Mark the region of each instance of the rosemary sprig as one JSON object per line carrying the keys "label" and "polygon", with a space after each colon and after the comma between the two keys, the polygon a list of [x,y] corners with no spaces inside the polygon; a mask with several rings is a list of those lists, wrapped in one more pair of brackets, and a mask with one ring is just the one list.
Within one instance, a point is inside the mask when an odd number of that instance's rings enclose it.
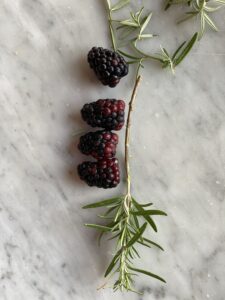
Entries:
{"label": "rosemary sprig", "polygon": [[155,230],[157,230],[154,222],[151,216],[160,215],[166,216],[166,214],[160,210],[146,209],[144,207],[150,207],[153,203],[141,204],[139,203],[129,194],[130,180],[128,178],[127,183],[128,190],[127,195],[105,200],[84,206],[85,209],[90,208],[106,207],[106,211],[104,215],[108,217],[108,221],[105,225],[93,224],[84,224],[87,226],[99,230],[101,236],[104,234],[111,234],[110,239],[117,239],[116,248],[116,252],[112,260],[108,266],[105,273],[105,277],[117,274],[118,277],[113,286],[114,291],[119,290],[123,291],[124,290],[138,292],[133,288],[134,278],[138,273],[141,273],[164,282],[166,281],[161,277],[155,274],[145,270],[134,268],[134,259],[140,256],[137,249],[137,244],[150,248],[155,247],[163,251],[163,248],[158,244],[145,237],[144,234],[148,224]]}
{"label": "rosemary sprig", "polygon": [[[129,3],[129,1],[123,0],[119,1],[120,5],[111,6],[110,0],[107,0],[107,4],[109,25],[112,43],[114,50],[117,51],[124,56],[129,59],[127,64],[138,64],[139,67],[144,67],[143,64],[145,61],[152,60],[159,62],[163,68],[169,67],[174,74],[174,68],[179,65],[189,52],[195,43],[197,39],[197,33],[195,33],[188,43],[184,42],[175,50],[173,55],[171,57],[165,48],[161,47],[161,53],[156,54],[154,55],[145,53],[140,49],[138,45],[140,41],[150,39],[157,35],[151,33],[145,32],[150,21],[152,17],[152,12],[145,13],[144,6],[136,12],[130,12],[130,18],[123,20],[117,20],[113,19],[112,14],[115,10],[114,7],[123,7]],[[130,47],[133,53],[128,53],[124,50],[120,49],[125,47],[123,46]],[[115,24],[118,25],[116,28]]]}
{"label": "rosemary sprig", "polygon": [[[102,224],[84,224],[88,227],[96,229],[100,232],[99,240],[105,235],[109,235],[110,240],[116,240],[116,246],[115,253],[105,272],[105,277],[117,276],[116,280],[113,286],[114,291],[119,290],[124,290],[140,293],[134,289],[134,278],[140,273],[151,277],[165,283],[163,278],[151,272],[145,270],[139,269],[134,266],[135,259],[140,257],[138,250],[138,246],[144,246],[149,248],[154,247],[163,251],[163,248],[157,243],[147,238],[145,234],[148,227],[157,233],[157,226],[154,219],[155,216],[166,216],[166,213],[160,210],[152,209],[152,203],[140,204],[133,196],[131,192],[131,176],[129,159],[130,155],[129,151],[130,141],[131,117],[133,108],[141,78],[140,71],[144,66],[146,61],[153,60],[160,63],[163,68],[170,68],[174,73],[174,68],[180,64],[190,51],[198,38],[198,33],[194,34],[189,41],[182,43],[171,55],[165,48],[161,47],[161,52],[153,55],[142,51],[139,45],[141,41],[153,38],[156,35],[146,31],[152,16],[151,12],[146,13],[144,7],[135,12],[131,12],[129,17],[124,20],[117,20],[113,18],[114,13],[129,4],[131,0],[120,0],[113,6],[110,0],[105,0],[107,5],[108,22],[112,45],[113,49],[127,58],[129,64],[137,64],[137,69],[135,79],[129,106],[126,125],[125,142],[125,160],[126,182],[126,194],[124,195],[94,203],[84,206],[85,209],[104,207],[106,211],[98,217],[106,221]],[[202,6],[202,0],[168,0],[166,8],[173,4],[185,4],[194,7],[193,2],[197,3]],[[205,0],[202,9],[204,5],[204,18],[206,18],[206,11],[210,9]],[[212,0],[223,4],[224,0]],[[130,48],[129,52],[123,48]]]}
{"label": "rosemary sprig", "polygon": [[183,17],[177,22],[179,24],[183,22],[193,18],[194,17],[198,17],[200,20],[199,39],[203,37],[205,30],[207,24],[211,29],[215,31],[219,31],[216,25],[210,16],[210,15],[218,10],[224,5],[225,5],[225,0],[166,0],[165,8],[166,10],[172,5],[176,5],[180,4],[183,5],[187,5],[192,10],[187,11]]}

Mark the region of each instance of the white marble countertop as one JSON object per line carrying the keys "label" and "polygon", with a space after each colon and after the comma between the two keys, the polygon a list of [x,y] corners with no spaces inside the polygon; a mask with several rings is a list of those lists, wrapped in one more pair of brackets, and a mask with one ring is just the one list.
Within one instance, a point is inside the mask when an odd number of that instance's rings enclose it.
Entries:
{"label": "white marble countertop", "polygon": [[[81,121],[79,110],[85,102],[97,100],[102,97],[119,97],[128,100],[131,88],[132,71],[115,90],[107,88],[97,82],[86,62],[86,53],[93,45],[109,47],[108,30],[102,1],[86,0],[79,1],[67,0],[2,0],[0,4],[0,149],[1,153],[0,168],[0,300],[125,300],[201,300],[206,299],[225,300],[225,198],[225,40],[224,29],[216,34],[209,31],[173,76],[150,62],[143,72],[143,79],[133,116],[132,133],[132,157],[133,191],[140,201],[152,200],[157,208],[167,211],[168,217],[158,219],[159,233],[153,237],[167,249],[164,253],[153,250],[142,250],[143,266],[167,278],[166,286],[142,275],[137,282],[137,288],[145,292],[143,296],[132,294],[113,294],[111,290],[95,291],[103,281],[103,273],[112,251],[106,243],[98,249],[95,232],[85,228],[82,223],[96,220],[96,211],[82,211],[81,205],[124,192],[123,182],[118,188],[108,191],[88,187],[77,179],[76,166],[84,157],[73,147],[76,140],[73,134],[90,128]],[[155,12],[152,22],[152,31],[161,35],[153,41],[152,47],[162,44],[172,50],[182,41],[192,34],[194,25],[187,23],[179,28],[175,26],[176,8],[164,13],[154,1],[145,1],[145,5]],[[224,10],[215,15],[219,28],[225,28]],[[118,156],[122,164],[124,131],[120,131],[121,140]]]}

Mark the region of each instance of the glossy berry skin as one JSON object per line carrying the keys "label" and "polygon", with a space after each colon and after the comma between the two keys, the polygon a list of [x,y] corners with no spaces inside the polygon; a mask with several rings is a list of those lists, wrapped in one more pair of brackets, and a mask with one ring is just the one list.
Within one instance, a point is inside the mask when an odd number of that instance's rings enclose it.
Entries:
{"label": "glossy berry skin", "polygon": [[78,173],[81,179],[85,181],[89,186],[95,186],[101,188],[106,188],[104,189],[116,187],[119,184],[120,180],[120,173],[119,171],[118,160],[115,158],[111,159],[103,159],[96,162],[85,161],[79,165],[78,166]]}
{"label": "glossy berry skin", "polygon": [[123,100],[109,99],[99,99],[98,101],[90,103],[84,105],[81,111],[81,113],[83,120],[87,122],[90,126],[95,127],[100,127],[104,128],[108,130],[119,130],[123,127],[125,119],[124,120],[125,111],[124,113],[125,107],[125,103]]}
{"label": "glossy berry skin", "polygon": [[119,83],[120,79],[128,74],[128,65],[125,60],[121,55],[116,52],[112,51],[113,50],[104,49],[101,47],[94,47],[89,51],[88,56],[88,62],[90,66],[94,71],[99,80],[101,81],[103,85],[106,85],[110,87],[114,87]]}
{"label": "glossy berry skin", "polygon": [[101,130],[103,131],[90,132],[80,137],[80,141],[78,145],[79,150],[84,154],[89,155],[91,155],[98,160],[104,158],[112,158],[115,156],[116,152],[116,147],[118,143],[118,135],[109,131]]}

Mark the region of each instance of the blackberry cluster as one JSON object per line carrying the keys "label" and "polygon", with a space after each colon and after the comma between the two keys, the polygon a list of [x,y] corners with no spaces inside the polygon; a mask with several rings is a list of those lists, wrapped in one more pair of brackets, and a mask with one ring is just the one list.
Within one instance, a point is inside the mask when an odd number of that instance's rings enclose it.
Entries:
{"label": "blackberry cluster", "polygon": [[96,162],[92,162],[86,161],[78,165],[78,173],[81,179],[85,181],[89,186],[96,186],[102,188],[111,188],[115,187],[119,184],[120,180],[120,173],[119,171],[118,160],[115,158],[111,159],[103,159]]}
{"label": "blackberry cluster", "polygon": [[81,111],[81,113],[83,120],[87,122],[90,126],[95,127],[100,127],[104,128],[108,130],[119,130],[123,127],[124,123],[124,117],[125,103],[123,100],[109,99],[99,99],[98,101],[90,103],[84,105]]}
{"label": "blackberry cluster", "polygon": [[115,156],[116,152],[116,147],[118,143],[118,135],[109,131],[101,130],[103,131],[90,132],[80,137],[80,141],[78,147],[79,149],[83,154],[90,155],[99,160],[99,159],[106,158],[112,158]]}
{"label": "blackberry cluster", "polygon": [[[118,135],[110,130],[119,130],[123,127],[125,120],[124,118],[125,104],[124,100],[108,99],[100,99],[94,102],[86,104],[82,108],[81,113],[83,120],[87,122],[90,126],[103,128],[105,130],[99,130],[95,132],[90,132],[80,137],[80,141],[77,148],[84,154],[93,156],[97,160],[96,162],[86,161],[78,165],[78,173],[81,179],[85,181],[90,186],[94,186],[104,188],[112,188],[117,186],[120,181],[120,174],[118,161],[115,157],[116,153],[116,149],[118,142]],[[98,47],[93,47],[88,54],[88,61],[90,66],[94,71],[99,79],[104,84],[114,88],[119,82],[121,78],[128,74],[128,66],[123,57],[116,52]]]}
{"label": "blackberry cluster", "polygon": [[119,83],[120,79],[128,74],[128,65],[122,56],[118,54],[119,53],[106,49],[101,48],[103,47],[94,47],[89,51],[88,56],[88,62],[90,66],[94,71],[99,80],[103,83],[101,84],[107,85],[110,87],[114,87]]}

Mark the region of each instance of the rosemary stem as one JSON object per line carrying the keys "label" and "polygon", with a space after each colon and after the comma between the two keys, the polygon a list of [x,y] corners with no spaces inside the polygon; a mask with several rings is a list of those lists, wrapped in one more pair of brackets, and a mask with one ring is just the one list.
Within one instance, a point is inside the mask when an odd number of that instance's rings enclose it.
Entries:
{"label": "rosemary stem", "polygon": [[[132,110],[133,112],[133,107],[137,94],[137,90],[140,83],[141,77],[139,74],[139,72],[137,72],[137,73],[134,86],[129,104],[128,114],[126,123],[125,142],[125,168],[126,172],[127,192],[127,198],[126,196],[127,202],[127,207],[129,207],[130,196],[131,194],[131,181],[130,170],[129,157],[130,137],[131,116]],[[139,65],[138,69],[138,71],[140,67]]]}
{"label": "rosemary stem", "polygon": [[114,51],[117,51],[117,48],[115,39],[114,35],[114,31],[112,23],[112,14],[110,9],[109,14],[109,27],[111,36],[112,44]]}
{"label": "rosemary stem", "polygon": [[114,51],[117,51],[116,41],[115,37],[114,30],[112,23],[113,22],[112,17],[112,12],[110,2],[109,0],[105,1],[107,2],[108,14],[108,22],[111,39],[112,45]]}
{"label": "rosemary stem", "polygon": [[[129,217],[132,198],[131,197],[131,180],[130,171],[129,156],[130,136],[131,116],[133,109],[133,107],[137,94],[138,87],[140,83],[141,77],[139,74],[140,66],[141,68],[141,62],[143,61],[140,61],[137,70],[134,86],[132,92],[131,98],[128,107],[128,114],[126,123],[125,142],[125,165],[126,175],[127,189],[127,193],[125,197],[124,198],[124,204],[123,202],[124,209],[126,213],[126,218],[124,224],[124,229],[125,231],[129,223]],[[120,274],[121,286],[121,290],[123,290],[124,286],[128,286],[126,284],[126,277],[125,279],[127,260],[127,251],[126,247],[127,241],[127,235],[126,233],[123,239],[122,250],[120,262]]]}

